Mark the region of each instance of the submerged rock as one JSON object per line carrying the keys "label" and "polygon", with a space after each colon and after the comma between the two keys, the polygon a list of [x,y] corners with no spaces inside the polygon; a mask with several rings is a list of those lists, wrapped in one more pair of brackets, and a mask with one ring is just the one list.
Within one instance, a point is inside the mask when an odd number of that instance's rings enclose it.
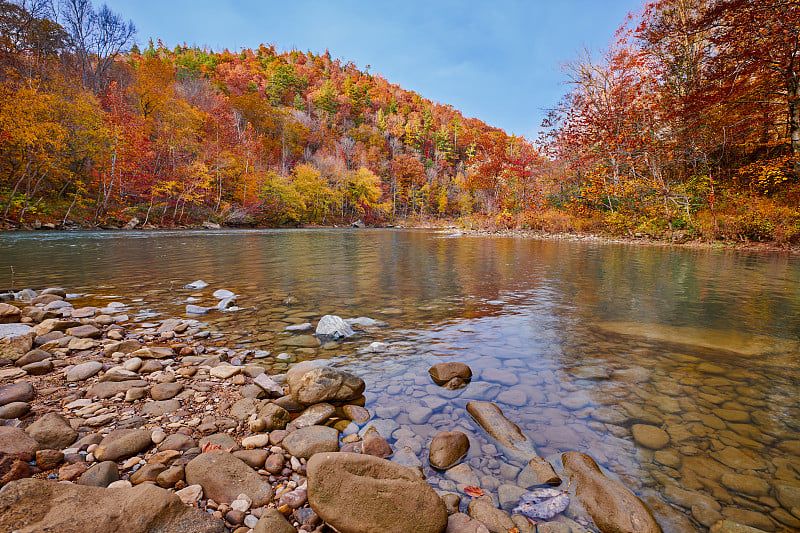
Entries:
{"label": "submerged rock", "polygon": [[481,427],[505,449],[506,454],[513,458],[526,462],[539,455],[532,443],[521,431],[518,426],[505,417],[499,407],[488,401],[469,401],[466,406],[469,413]]}
{"label": "submerged rock", "polygon": [[197,281],[191,283],[184,286],[185,289],[194,290],[200,290],[208,286],[208,284],[202,280],[195,280]]}
{"label": "submerged rock", "polygon": [[470,381],[472,376],[472,372],[469,366],[463,363],[454,362],[448,362],[438,363],[432,366],[429,370],[429,374],[432,380],[438,385],[443,386],[455,378],[459,378],[465,383]]}
{"label": "submerged rock", "polygon": [[619,533],[661,533],[661,529],[649,508],[632,492],[617,482],[606,477],[590,456],[577,452],[566,452],[561,456],[565,470],[577,484],[576,495],[601,531]]}
{"label": "submerged rock", "polygon": [[325,315],[320,320],[317,326],[315,333],[318,337],[329,338],[336,340],[346,338],[353,335],[354,331],[352,329],[341,317],[334,315]]}
{"label": "submerged rock", "polygon": [[437,469],[442,470],[449,468],[461,460],[467,453],[470,446],[468,437],[463,433],[459,431],[454,431],[450,432],[439,432],[433,439],[430,445],[429,455],[429,459],[431,466]]}

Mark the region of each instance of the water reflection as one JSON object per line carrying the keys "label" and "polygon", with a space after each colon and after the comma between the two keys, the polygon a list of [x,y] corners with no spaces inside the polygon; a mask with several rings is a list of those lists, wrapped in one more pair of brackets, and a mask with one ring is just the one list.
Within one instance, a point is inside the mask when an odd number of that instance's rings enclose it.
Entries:
{"label": "water reflection", "polygon": [[[438,430],[464,430],[473,444],[467,459],[481,487],[502,504],[511,487],[524,486],[523,464],[502,455],[463,410],[469,399],[492,400],[533,439],[539,453],[557,463],[559,454],[570,449],[588,453],[650,504],[666,531],[701,531],[720,516],[768,530],[793,529],[793,487],[800,484],[800,367],[796,344],[800,335],[800,261],[785,255],[481,237],[442,238],[434,233],[418,231],[301,230],[297,231],[0,234],[0,285],[18,287],[56,285],[130,301],[157,316],[181,315],[191,293],[204,305],[213,304],[212,291],[222,287],[241,294],[239,313],[210,315],[201,319],[224,336],[212,337],[208,344],[286,352],[294,360],[325,356],[365,377],[367,406],[397,451],[407,447],[426,465],[426,445]],[[372,327],[332,350],[284,346],[284,326],[328,313],[386,321],[388,327]],[[448,391],[434,385],[426,375],[429,365],[452,358],[472,366],[474,381],[463,391]],[[668,434],[668,443],[660,447],[633,437],[637,425],[656,426]],[[430,483],[443,490],[459,490],[456,481],[427,468]],[[205,291],[186,291],[180,287],[199,278],[211,283]],[[366,348],[373,340],[388,343],[388,350],[376,353]],[[287,363],[267,358],[270,370],[285,371]]]}

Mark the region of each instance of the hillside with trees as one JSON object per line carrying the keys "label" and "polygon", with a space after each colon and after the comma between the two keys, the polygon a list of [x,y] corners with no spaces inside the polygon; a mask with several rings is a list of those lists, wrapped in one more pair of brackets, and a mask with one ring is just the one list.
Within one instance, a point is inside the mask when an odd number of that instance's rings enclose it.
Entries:
{"label": "hillside with trees", "polygon": [[87,0],[0,0],[0,218],[7,227],[51,225],[120,226],[135,217],[141,225],[179,226],[208,221],[235,226],[279,226],[347,224],[359,218],[369,224],[422,223],[440,220],[493,229],[522,228],[540,231],[595,232],[684,240],[694,238],[791,243],[800,241],[800,4],[789,0],[663,0],[647,3],[626,21],[603,53],[583,53],[563,68],[570,81],[569,91],[549,116],[536,142],[512,135],[392,83],[381,76],[324,52],[281,51],[273,45],[234,51],[153,42],[137,47],[134,23]]}
{"label": "hillside with trees", "polygon": [[280,52],[272,45],[234,52],[152,43],[141,51],[133,42],[134,26],[104,7],[97,10],[86,0],[67,0],[54,7],[48,2],[0,2],[3,32],[0,119],[0,202],[4,221],[30,224],[36,219],[97,225],[121,224],[135,216],[144,224],[175,225],[210,219],[225,224],[285,225],[346,223],[360,218],[369,223],[385,223],[401,219],[451,218],[506,209],[518,212],[530,208],[537,193],[533,172],[540,160],[530,143],[405,89],[327,53]]}

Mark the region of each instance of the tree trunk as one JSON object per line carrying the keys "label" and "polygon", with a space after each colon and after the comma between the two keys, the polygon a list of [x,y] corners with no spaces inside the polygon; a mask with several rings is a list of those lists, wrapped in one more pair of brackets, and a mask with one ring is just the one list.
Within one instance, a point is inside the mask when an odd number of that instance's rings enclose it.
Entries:
{"label": "tree trunk", "polygon": [[790,72],[787,81],[787,86],[789,113],[789,124],[791,145],[794,158],[794,171],[796,175],[800,175],[800,75]]}

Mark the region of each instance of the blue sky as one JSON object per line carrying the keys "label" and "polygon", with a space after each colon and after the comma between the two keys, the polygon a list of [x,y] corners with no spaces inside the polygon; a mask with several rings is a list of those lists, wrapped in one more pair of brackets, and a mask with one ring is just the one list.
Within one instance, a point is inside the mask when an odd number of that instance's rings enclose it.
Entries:
{"label": "blue sky", "polygon": [[416,0],[396,2],[318,1],[312,0],[256,1],[160,0],[105,0],[111,9],[135,21],[138,43],[160,38],[169,48],[180,43],[207,45],[215,50],[253,48],[262,43],[273,43],[278,50],[296,49],[318,53],[327,48],[332,55],[383,76],[387,79],[436,102],[453,105],[457,110],[510,132],[534,138],[548,108],[552,108],[567,89],[558,66],[574,57],[584,46],[595,51],[605,48],[629,11],[640,9],[641,3],[635,0],[549,0],[498,0],[491,2]]}

